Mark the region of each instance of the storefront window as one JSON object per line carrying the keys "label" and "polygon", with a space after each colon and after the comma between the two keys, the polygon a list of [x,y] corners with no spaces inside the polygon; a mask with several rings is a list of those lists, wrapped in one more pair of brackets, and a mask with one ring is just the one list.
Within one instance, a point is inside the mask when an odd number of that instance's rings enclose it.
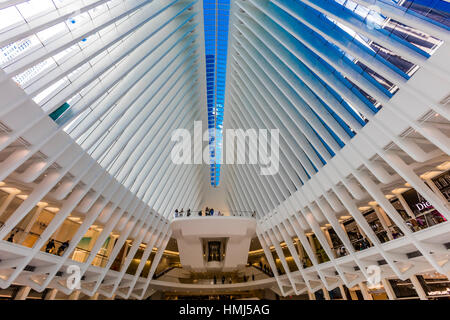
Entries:
{"label": "storefront window", "polygon": [[413,285],[409,279],[404,281],[399,279],[391,279],[389,281],[392,287],[396,297],[401,299],[404,298],[418,298],[417,292],[416,291]]}
{"label": "storefront window", "polygon": [[340,290],[338,286],[337,288],[333,289],[334,290],[329,291],[330,299],[332,300],[337,299],[341,299],[343,298]]}
{"label": "storefront window", "polygon": [[328,230],[333,246],[333,248],[332,248],[334,252],[336,257],[341,257],[347,255],[348,253],[343,244],[341,240],[336,233],[333,228],[328,229]]}
{"label": "storefront window", "polygon": [[209,242],[208,243],[208,262],[211,261],[221,261],[221,242],[219,241],[211,241]]}
{"label": "storefront window", "polygon": [[446,221],[444,217],[420,194],[416,190],[412,189],[403,193],[402,195],[408,205],[416,218],[408,219],[407,223],[413,231],[417,231]]}
{"label": "storefront window", "polygon": [[450,201],[450,172],[448,171],[432,179],[433,182],[447,200],[448,201]]}
{"label": "storefront window", "polygon": [[445,275],[435,272],[433,273],[429,273],[417,276],[420,283],[423,288],[428,299],[450,299],[450,281]]}
{"label": "storefront window", "polygon": [[345,228],[349,238],[353,246],[356,251],[360,251],[368,248],[371,246],[369,241],[364,237],[360,233],[356,223],[353,219],[350,220],[344,223]]}

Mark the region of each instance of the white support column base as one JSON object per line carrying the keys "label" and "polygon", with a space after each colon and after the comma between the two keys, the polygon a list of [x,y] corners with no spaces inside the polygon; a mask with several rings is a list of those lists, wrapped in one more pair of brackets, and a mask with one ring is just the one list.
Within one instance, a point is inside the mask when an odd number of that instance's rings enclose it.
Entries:
{"label": "white support column base", "polygon": [[413,285],[421,301],[422,300],[428,300],[428,299],[425,292],[416,275],[414,275],[410,277],[411,282]]}
{"label": "white support column base", "polygon": [[364,300],[373,300],[373,298],[369,291],[365,282],[360,282],[358,285],[360,289],[363,296]]}
{"label": "white support column base", "polygon": [[20,288],[19,292],[17,294],[14,298],[14,300],[26,300],[27,297],[31,289],[31,287],[27,286],[23,286],[25,287]]}

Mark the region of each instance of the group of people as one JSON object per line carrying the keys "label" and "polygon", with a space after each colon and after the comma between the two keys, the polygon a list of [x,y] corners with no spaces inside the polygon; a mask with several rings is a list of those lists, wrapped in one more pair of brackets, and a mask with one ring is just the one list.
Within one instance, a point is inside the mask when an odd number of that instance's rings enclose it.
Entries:
{"label": "group of people", "polygon": [[[250,278],[248,275],[247,277],[244,273],[243,280],[245,282],[246,282],[251,279]],[[225,284],[226,280],[225,276],[222,276],[221,280],[222,284]],[[216,284],[217,284],[217,277],[215,274],[213,278],[213,283]],[[255,281],[255,276],[253,273],[251,276],[252,281]],[[231,276],[228,281],[229,284],[233,283],[232,282]]]}
{"label": "group of people", "polygon": [[64,242],[60,245],[58,249],[56,249],[55,239],[50,239],[46,246],[45,251],[45,252],[55,254],[59,256],[61,256],[69,246],[69,242],[68,240]]}
{"label": "group of people", "polygon": [[265,263],[264,265],[260,260],[259,265],[260,270],[267,274],[271,276],[273,276],[273,273],[269,266],[268,267]]}
{"label": "group of people", "polygon": [[[190,217],[191,215],[195,215],[191,212],[191,209],[188,209],[185,213],[183,208],[179,211],[177,208],[174,213],[175,218],[180,217]],[[204,216],[223,216],[223,214],[219,211],[218,210],[216,214],[213,208],[210,208],[206,207]],[[200,209],[197,213],[198,216],[203,216],[203,211],[201,210]]]}
{"label": "group of people", "polygon": [[341,246],[337,249],[337,253],[338,257],[342,257],[346,255],[347,255],[347,251],[345,247],[343,245]]}
{"label": "group of people", "polygon": [[359,232],[348,231],[347,233],[348,233],[350,239],[353,244],[355,250],[360,251],[368,248],[372,246],[371,245],[367,238],[362,236]]}
{"label": "group of people", "polygon": [[[181,217],[185,216],[185,211],[184,213],[183,207],[179,212],[178,209],[175,210],[174,215],[177,219],[177,217]],[[188,218],[191,214],[191,210],[189,208],[186,213],[186,215]]]}
{"label": "group of people", "polygon": [[[61,256],[69,246],[69,240],[68,240],[64,242],[56,249],[56,244],[54,239],[50,239],[45,248],[45,252],[55,254],[59,256]],[[17,229],[12,231],[10,235],[7,239],[8,242],[14,242],[14,238],[16,235],[21,230]]]}
{"label": "group of people", "polygon": [[362,238],[355,242],[354,245],[355,250],[360,251],[368,248],[371,247],[370,243],[366,238]]}
{"label": "group of people", "polygon": [[[176,209],[174,213],[174,218],[181,217],[190,217],[191,215],[195,216],[196,213],[199,216],[224,216],[224,214],[219,211],[216,212],[213,208],[206,207],[204,213],[204,215],[202,210],[191,212],[191,209],[189,209],[185,212],[183,208],[180,210]],[[230,214],[233,216],[243,216],[242,212],[237,213],[233,212]],[[251,217],[256,218],[256,211],[252,211],[254,212],[251,212]]]}
{"label": "group of people", "polygon": [[19,231],[19,229],[16,229],[12,231],[10,235],[7,239],[8,242],[14,243],[14,238]]}

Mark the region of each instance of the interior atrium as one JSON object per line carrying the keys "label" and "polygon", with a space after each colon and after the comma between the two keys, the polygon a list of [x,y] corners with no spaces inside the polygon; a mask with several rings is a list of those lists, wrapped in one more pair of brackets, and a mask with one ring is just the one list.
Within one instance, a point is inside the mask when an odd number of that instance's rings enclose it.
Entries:
{"label": "interior atrium", "polygon": [[450,2],[443,0],[0,0],[0,300],[240,300],[431,300],[450,299]]}

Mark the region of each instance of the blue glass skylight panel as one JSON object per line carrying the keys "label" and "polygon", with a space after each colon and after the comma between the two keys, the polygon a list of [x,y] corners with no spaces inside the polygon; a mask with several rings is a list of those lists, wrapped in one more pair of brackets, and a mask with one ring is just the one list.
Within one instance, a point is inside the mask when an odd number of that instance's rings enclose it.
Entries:
{"label": "blue glass skylight panel", "polygon": [[222,139],[223,117],[225,98],[226,68],[228,40],[229,18],[230,0],[203,0],[204,24],[205,46],[207,104],[209,137],[210,167],[210,175],[211,185],[215,187],[219,185],[220,175],[220,162],[222,151]]}

